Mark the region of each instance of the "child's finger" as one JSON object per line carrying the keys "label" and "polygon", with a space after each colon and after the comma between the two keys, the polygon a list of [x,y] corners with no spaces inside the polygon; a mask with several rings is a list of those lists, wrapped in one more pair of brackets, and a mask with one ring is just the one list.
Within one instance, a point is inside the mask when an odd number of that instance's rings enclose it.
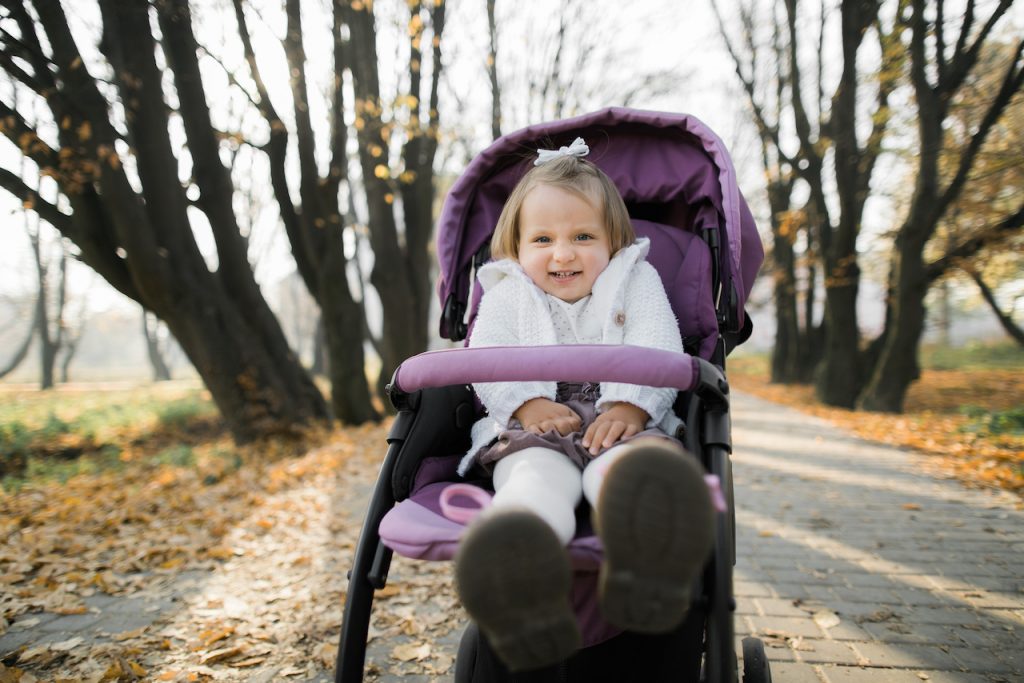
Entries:
{"label": "child's finger", "polygon": [[604,445],[610,427],[608,422],[603,422],[593,424],[596,428],[591,441],[591,445],[589,449],[591,454],[595,455],[601,450],[602,446],[607,447]]}
{"label": "child's finger", "polygon": [[596,423],[592,423],[587,429],[584,434],[581,442],[584,448],[588,448],[589,449],[591,442],[592,437],[595,430]]}
{"label": "child's finger", "polygon": [[616,421],[611,424],[607,434],[603,442],[603,446],[606,448],[610,447],[616,443],[621,438],[625,431],[626,427],[625,423]]}

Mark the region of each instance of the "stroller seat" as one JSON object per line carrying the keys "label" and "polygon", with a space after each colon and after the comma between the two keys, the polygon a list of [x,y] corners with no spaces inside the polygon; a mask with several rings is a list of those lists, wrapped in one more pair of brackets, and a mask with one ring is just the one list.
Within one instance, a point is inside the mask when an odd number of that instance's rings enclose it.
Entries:
{"label": "stroller seat", "polygon": [[[468,337],[482,293],[475,283],[475,269],[487,261],[490,236],[504,201],[539,147],[556,148],[581,135],[592,146],[590,159],[610,176],[622,194],[637,235],[651,240],[648,260],[660,275],[683,336],[685,354],[638,347],[600,346],[507,348],[481,347],[425,352],[402,363],[388,390],[398,413],[388,438],[389,448],[367,512],[350,579],[337,663],[336,682],[361,682],[373,590],[384,586],[392,550],[413,560],[452,560],[465,526],[442,514],[441,492],[458,479],[454,470],[469,447],[469,428],[481,411],[469,384],[496,381],[612,381],[680,389],[674,410],[687,426],[682,443],[720,482],[730,509],[718,515],[714,553],[695,592],[695,599],[681,633],[686,642],[668,639],[657,647],[687,650],[687,671],[676,671],[673,680],[737,681],[732,622],[732,569],[734,554],[728,387],[724,372],[726,352],[750,334],[743,306],[763,256],[753,219],[738,189],[730,160],[722,142],[702,123],[690,116],[612,108],[580,117],[529,128],[502,137],[477,156],[447,195],[438,228],[439,296],[442,303],[441,335],[457,341]],[[577,518],[577,535],[567,547],[574,572],[572,600],[587,652],[622,652],[624,634],[601,619],[596,598],[602,549],[584,505]],[[744,677],[745,683],[771,680],[765,663],[761,677]]]}

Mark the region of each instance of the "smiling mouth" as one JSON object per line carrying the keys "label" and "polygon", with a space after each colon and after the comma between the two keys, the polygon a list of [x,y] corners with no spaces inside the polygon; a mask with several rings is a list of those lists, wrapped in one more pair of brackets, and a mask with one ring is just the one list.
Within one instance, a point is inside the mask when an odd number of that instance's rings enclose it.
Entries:
{"label": "smiling mouth", "polygon": [[581,274],[581,271],[556,271],[549,274],[556,280],[567,280]]}

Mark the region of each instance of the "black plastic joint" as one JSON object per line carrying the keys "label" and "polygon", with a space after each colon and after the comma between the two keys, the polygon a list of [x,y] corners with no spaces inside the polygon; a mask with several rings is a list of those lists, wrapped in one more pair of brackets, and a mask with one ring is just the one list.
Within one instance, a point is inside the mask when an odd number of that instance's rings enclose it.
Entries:
{"label": "black plastic joint", "polygon": [[697,385],[694,389],[695,393],[702,398],[709,408],[728,409],[729,385],[722,370],[715,365],[702,359],[698,359],[699,367],[700,368]]}

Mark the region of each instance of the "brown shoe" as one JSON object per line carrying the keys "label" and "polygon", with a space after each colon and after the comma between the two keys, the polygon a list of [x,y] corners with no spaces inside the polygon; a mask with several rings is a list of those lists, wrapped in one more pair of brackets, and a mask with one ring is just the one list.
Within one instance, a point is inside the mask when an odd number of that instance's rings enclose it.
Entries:
{"label": "brown shoe", "polygon": [[498,509],[482,514],[467,530],[455,559],[455,584],[462,603],[501,660],[513,671],[536,669],[564,660],[581,647],[581,637],[569,599],[572,575],[567,552],[549,525],[533,512],[516,509]]}
{"label": "brown shoe", "polygon": [[690,604],[693,582],[700,574],[714,545],[714,511],[702,467],[695,457],[667,441],[660,439],[643,439],[631,442],[632,451],[613,463],[606,474],[594,513],[594,524],[603,543],[605,556],[599,575],[599,600],[604,617],[614,625],[627,630],[645,633],[669,632],[683,621]]}

